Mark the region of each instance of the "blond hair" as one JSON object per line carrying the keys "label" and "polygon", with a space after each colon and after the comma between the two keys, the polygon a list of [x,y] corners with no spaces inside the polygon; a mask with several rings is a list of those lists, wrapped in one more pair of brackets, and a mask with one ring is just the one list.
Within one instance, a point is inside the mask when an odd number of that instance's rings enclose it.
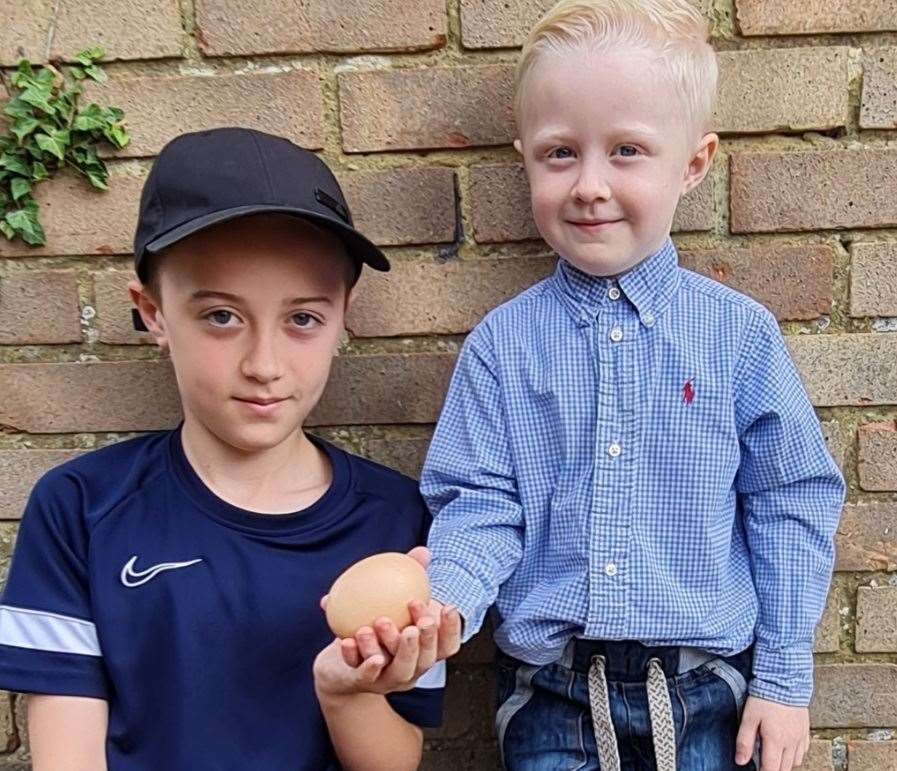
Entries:
{"label": "blond hair", "polygon": [[519,121],[524,81],[539,56],[547,51],[568,52],[584,45],[593,50],[604,50],[620,44],[641,47],[658,55],[685,103],[691,125],[702,133],[708,129],[712,115],[718,76],[716,55],[709,43],[709,30],[707,22],[689,0],[561,0],[543,16],[531,31],[523,47],[517,70],[514,109]]}

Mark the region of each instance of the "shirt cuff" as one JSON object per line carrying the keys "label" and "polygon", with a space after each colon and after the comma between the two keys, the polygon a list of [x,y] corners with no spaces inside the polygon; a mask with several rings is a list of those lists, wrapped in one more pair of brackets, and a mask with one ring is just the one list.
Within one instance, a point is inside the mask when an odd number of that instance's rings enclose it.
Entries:
{"label": "shirt cuff", "polygon": [[805,707],[809,705],[813,691],[813,662],[812,643],[804,646],[785,649],[771,647],[757,642],[754,649],[753,666],[753,678],[750,682],[748,690],[750,695],[763,699],[790,706]]}
{"label": "shirt cuff", "polygon": [[484,604],[483,598],[484,594],[482,585],[475,577],[459,564],[444,560],[433,560],[428,569],[432,598],[444,605],[451,604],[457,608],[463,620],[461,643],[465,643],[478,632],[483,623],[488,606]]}

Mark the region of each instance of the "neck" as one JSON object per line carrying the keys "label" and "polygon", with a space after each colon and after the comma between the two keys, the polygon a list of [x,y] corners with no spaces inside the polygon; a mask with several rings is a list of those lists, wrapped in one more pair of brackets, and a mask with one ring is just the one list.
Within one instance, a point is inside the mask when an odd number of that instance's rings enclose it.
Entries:
{"label": "neck", "polygon": [[331,479],[331,469],[325,454],[310,441],[303,431],[299,430],[278,445],[258,451],[247,451],[230,445],[211,432],[190,416],[185,416],[181,436],[184,452],[191,466],[206,486],[217,496],[228,503],[250,511],[278,514],[295,512],[309,506],[328,489]]}

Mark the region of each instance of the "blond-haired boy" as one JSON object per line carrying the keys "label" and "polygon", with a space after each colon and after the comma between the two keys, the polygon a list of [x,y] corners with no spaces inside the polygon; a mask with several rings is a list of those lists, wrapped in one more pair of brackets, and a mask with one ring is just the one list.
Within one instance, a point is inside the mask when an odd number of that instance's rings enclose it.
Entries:
{"label": "blond-haired boy", "polygon": [[478,630],[494,602],[499,681],[497,728],[503,760],[507,769],[672,769],[718,771],[748,764],[759,738],[762,771],[787,771],[801,762],[807,747],[813,632],[823,607],[833,561],[832,541],[844,492],[843,479],[827,452],[816,417],[772,315],[759,304],[716,282],[681,269],[669,234],[677,202],[705,178],[719,143],[709,127],[718,70],[704,20],[687,0],[562,0],[535,26],[524,48],[518,74],[516,147],[524,159],[537,229],[560,257],[555,274],[489,314],[465,343],[422,475],[422,489],[435,518],[430,537],[434,597],[461,609],[467,639]]}

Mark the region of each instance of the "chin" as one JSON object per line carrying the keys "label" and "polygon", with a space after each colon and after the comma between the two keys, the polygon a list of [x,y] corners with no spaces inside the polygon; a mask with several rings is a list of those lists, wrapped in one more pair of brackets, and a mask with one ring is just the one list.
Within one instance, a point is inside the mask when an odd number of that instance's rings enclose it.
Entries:
{"label": "chin", "polygon": [[247,453],[260,452],[276,447],[297,433],[301,428],[301,421],[295,425],[273,424],[244,425],[240,426],[229,425],[215,432],[219,440],[234,448]]}

